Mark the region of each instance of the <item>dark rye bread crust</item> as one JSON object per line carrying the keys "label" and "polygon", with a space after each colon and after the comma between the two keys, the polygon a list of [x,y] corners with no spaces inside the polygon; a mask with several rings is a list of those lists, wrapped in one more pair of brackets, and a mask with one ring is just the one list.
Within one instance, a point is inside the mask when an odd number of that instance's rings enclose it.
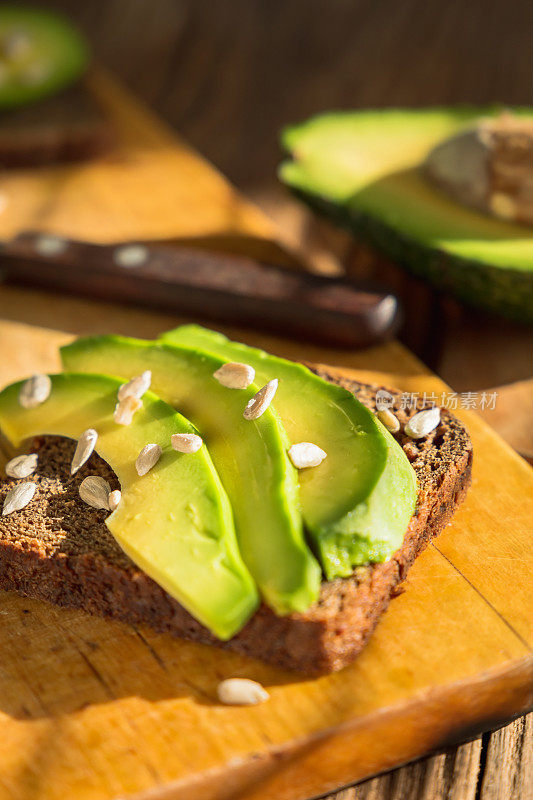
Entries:
{"label": "dark rye bread crust", "polygon": [[[35,497],[26,509],[0,519],[0,588],[61,605],[70,606],[205,643],[218,645],[283,667],[312,674],[343,668],[361,651],[415,558],[448,522],[467,491],[471,476],[472,450],[467,431],[453,415],[443,409],[440,426],[424,440],[412,441],[402,434],[396,435],[416,471],[419,487],[418,505],[402,545],[389,562],[358,568],[352,577],[323,583],[319,602],[305,613],[279,617],[263,604],[241,632],[228,642],[221,643],[123,554],[104,524],[106,513],[88,507],[79,499],[78,486],[89,473],[103,475],[115,489],[118,485],[114,474],[105,462],[95,454],[73,478],[68,474],[74,443],[58,437],[43,437],[35,440],[32,449],[40,455],[37,473],[29,479],[39,484]],[[323,371],[319,374],[352,390],[365,405],[375,410],[376,387],[336,378]],[[394,391],[396,413],[403,425],[415,412],[400,410],[400,394]],[[16,481],[5,478],[0,484],[0,503]]]}

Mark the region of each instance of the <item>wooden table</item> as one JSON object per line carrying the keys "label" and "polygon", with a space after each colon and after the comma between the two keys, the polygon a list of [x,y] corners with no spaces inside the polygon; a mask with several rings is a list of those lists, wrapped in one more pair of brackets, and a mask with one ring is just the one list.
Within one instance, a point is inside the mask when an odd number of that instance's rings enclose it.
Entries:
{"label": "wooden table", "polygon": [[[132,4],[127,0],[99,0],[81,5],[70,0],[50,4],[70,11],[93,38],[98,55],[281,223],[290,239],[310,253],[321,270],[335,269],[350,247],[349,239],[326,226],[310,224],[308,214],[287,199],[276,183],[274,173],[278,157],[276,137],[281,125],[325,108],[502,100],[509,103],[531,103],[529,58],[533,8],[528,2],[471,3],[412,0],[403,3],[339,0],[326,6],[317,0],[291,0],[287,3],[243,0],[217,4],[204,0],[157,0],[149,4]],[[495,733],[333,795],[338,800],[475,800],[527,800],[533,784],[533,719],[530,715]],[[480,320],[465,326],[463,319],[451,338],[452,346],[444,352],[441,373],[456,389],[479,388],[529,376],[523,346],[513,353],[513,344],[524,339],[522,330],[504,324],[491,342],[502,349],[500,358],[483,358],[488,327],[479,335]]]}

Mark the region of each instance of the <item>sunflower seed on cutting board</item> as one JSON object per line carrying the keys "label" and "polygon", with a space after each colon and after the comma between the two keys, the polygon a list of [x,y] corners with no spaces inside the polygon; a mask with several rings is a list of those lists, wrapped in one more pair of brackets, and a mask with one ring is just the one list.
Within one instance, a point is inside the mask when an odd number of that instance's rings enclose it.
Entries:
{"label": "sunflower seed on cutting board", "polygon": [[21,510],[29,504],[33,498],[37,487],[34,482],[24,482],[13,487],[7,494],[4,500],[2,516],[6,516],[16,511]]}
{"label": "sunflower seed on cutting board", "polygon": [[117,424],[127,426],[131,424],[134,415],[143,405],[141,400],[130,395],[128,395],[118,402],[115,408],[114,415],[114,419]]}
{"label": "sunflower seed on cutting board", "polygon": [[159,460],[162,453],[162,449],[160,445],[154,443],[150,443],[143,447],[138,456],[135,463],[136,470],[139,476],[143,476],[148,473]]}
{"label": "sunflower seed on cutting board", "polygon": [[35,374],[24,382],[21,387],[19,394],[19,402],[22,407],[26,409],[31,409],[37,407],[48,399],[51,391],[51,381],[49,376],[44,374]]}
{"label": "sunflower seed on cutting board", "polygon": [[37,454],[30,454],[28,455],[19,455],[8,461],[5,467],[5,472],[7,476],[20,479],[28,477],[35,472],[36,468],[37,468],[38,458]]}
{"label": "sunflower seed on cutting board", "polygon": [[203,441],[201,437],[196,434],[179,433],[171,435],[171,444],[174,450],[187,454],[192,454],[197,452],[202,447]]}
{"label": "sunflower seed on cutting board", "polygon": [[264,702],[269,699],[270,695],[260,683],[249,679],[239,678],[230,678],[219,683],[217,689],[217,694],[220,702],[230,705],[253,705]]}
{"label": "sunflower seed on cutting board", "polygon": [[406,435],[414,439],[423,438],[433,431],[440,423],[440,409],[436,406],[429,409],[423,410],[414,415],[406,424],[404,430]]}
{"label": "sunflower seed on cutting board", "polygon": [[290,459],[295,468],[300,469],[319,466],[322,461],[327,457],[327,453],[315,444],[308,442],[303,442],[292,445],[289,449],[288,454]]}
{"label": "sunflower seed on cutting board", "polygon": [[79,438],[71,464],[71,475],[75,474],[91,456],[95,448],[98,437],[97,431],[93,429],[86,429]]}
{"label": "sunflower seed on cutting board", "polygon": [[252,366],[238,362],[228,362],[215,371],[213,375],[220,384],[228,388],[241,390],[246,388],[254,381],[255,375],[255,370]]}
{"label": "sunflower seed on cutting board", "polygon": [[109,505],[110,485],[106,480],[99,476],[89,476],[82,481],[79,487],[79,495],[84,502],[93,508],[109,510]]}
{"label": "sunflower seed on cutting board", "polygon": [[260,417],[270,405],[274,397],[278,387],[278,379],[272,379],[256,393],[252,399],[247,404],[243,413],[243,415],[246,420],[254,420]]}
{"label": "sunflower seed on cutting board", "polygon": [[134,377],[127,382],[121,385],[118,390],[118,400],[121,401],[130,396],[140,399],[144,394],[150,388],[152,375],[150,370],[146,370],[140,375]]}

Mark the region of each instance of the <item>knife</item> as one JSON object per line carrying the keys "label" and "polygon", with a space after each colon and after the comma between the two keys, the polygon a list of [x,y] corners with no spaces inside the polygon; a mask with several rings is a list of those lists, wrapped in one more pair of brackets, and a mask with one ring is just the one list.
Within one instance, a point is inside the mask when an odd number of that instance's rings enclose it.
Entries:
{"label": "knife", "polygon": [[253,327],[276,333],[342,347],[362,347],[377,343],[393,335],[400,323],[400,307],[396,297],[376,286],[286,269],[250,258],[168,244],[139,242],[104,245],[88,243],[37,232],[26,232],[0,244],[0,274],[4,280],[24,285],[86,295],[95,298],[154,307],[230,324]]}

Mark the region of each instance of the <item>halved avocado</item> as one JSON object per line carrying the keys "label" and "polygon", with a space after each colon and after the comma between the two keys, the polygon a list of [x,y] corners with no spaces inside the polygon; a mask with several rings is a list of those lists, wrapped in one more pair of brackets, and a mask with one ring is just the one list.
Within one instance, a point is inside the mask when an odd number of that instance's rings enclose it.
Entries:
{"label": "halved avocado", "polygon": [[89,59],[88,45],[80,32],[58,13],[42,9],[5,6],[0,9],[0,109],[6,109],[41,99],[66,87],[79,78],[86,69]]}
{"label": "halved avocado", "polygon": [[228,361],[244,362],[254,367],[257,381],[262,384],[274,378],[279,378],[279,388],[273,401],[292,444],[307,440],[321,447],[328,455],[319,466],[300,471],[300,488],[303,517],[313,545],[328,579],[350,575],[354,567],[362,564],[387,560],[401,544],[416,503],[417,493],[415,473],[399,445],[372,413],[346,389],[323,380],[304,366],[230,340],[221,334],[195,325],[185,325],[162,335],[162,340],[211,352]]}
{"label": "halved avocado", "polygon": [[[103,375],[64,374],[51,376],[52,388],[49,398],[36,408],[26,409],[19,404],[20,382],[7,387],[0,394],[0,429],[15,447],[30,436],[53,434],[77,439],[90,426],[98,431],[97,451],[114,470],[121,484],[122,496],[119,506],[106,520],[107,527],[130,558],[220,639],[227,640],[239,631],[258,606],[258,595],[255,585],[241,558],[237,545],[230,504],[205,446],[194,454],[183,455],[172,450],[170,436],[175,432],[195,433],[192,425],[172,408],[149,391],[143,397],[143,405],[127,427],[116,424],[113,415],[120,381]],[[158,443],[163,451],[160,460],[146,475],[139,477],[134,464],[140,451],[148,443]]]}
{"label": "halved avocado", "polygon": [[224,363],[223,359],[193,348],[164,345],[118,336],[99,336],[77,340],[61,349],[63,364],[67,370],[98,371],[130,378],[150,368],[152,374],[152,387],[162,398],[181,411],[194,423],[204,438],[232,505],[241,553],[267,604],[279,614],[306,610],[318,597],[320,585],[320,569],[305,541],[299,503],[297,474],[287,456],[287,438],[278,416],[271,408],[255,421],[244,420],[243,413],[245,406],[258,389],[255,385],[238,392],[222,387],[212,375]]}
{"label": "halved avocado", "polygon": [[[518,320],[533,322],[533,228],[492,218],[460,204],[435,187],[423,173],[422,165],[429,153],[438,143],[480,119],[499,115],[500,108],[450,108],[430,110],[394,110],[328,113],[287,128],[282,135],[282,144],[292,158],[280,166],[280,179],[313,207],[369,240],[385,253],[413,272],[471,304],[504,314]],[[533,119],[533,109],[509,109],[513,114]]]}

